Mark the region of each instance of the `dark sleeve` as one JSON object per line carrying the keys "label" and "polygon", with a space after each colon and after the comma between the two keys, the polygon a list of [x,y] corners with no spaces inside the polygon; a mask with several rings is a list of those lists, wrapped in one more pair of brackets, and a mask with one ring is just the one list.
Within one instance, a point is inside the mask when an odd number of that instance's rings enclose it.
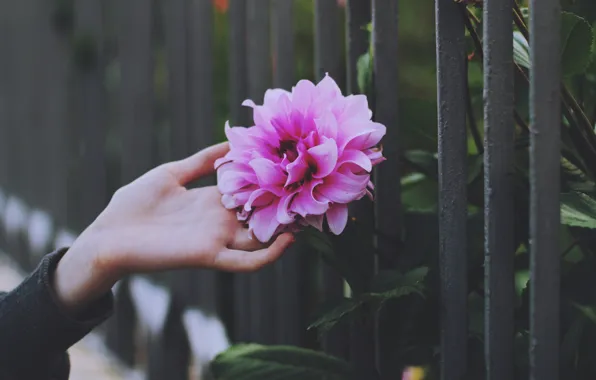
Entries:
{"label": "dark sleeve", "polygon": [[0,297],[0,372],[11,373],[17,379],[28,378],[32,375],[31,371],[39,371],[64,372],[64,366],[70,366],[65,351],[111,315],[113,308],[113,297],[110,291],[87,308],[84,312],[75,318],[69,315],[60,307],[52,287],[52,276],[57,264],[67,249],[61,249],[44,257],[38,267],[16,288]]}

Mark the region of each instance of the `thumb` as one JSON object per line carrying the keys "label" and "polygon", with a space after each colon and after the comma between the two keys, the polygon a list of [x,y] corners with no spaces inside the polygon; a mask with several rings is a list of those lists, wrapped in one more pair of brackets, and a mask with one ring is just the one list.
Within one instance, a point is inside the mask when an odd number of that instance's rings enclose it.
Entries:
{"label": "thumb", "polygon": [[172,162],[165,164],[167,170],[174,175],[180,184],[184,185],[207,175],[211,174],[215,171],[214,166],[215,161],[225,155],[229,150],[229,146],[228,142],[224,142],[206,148],[193,155],[181,160]]}

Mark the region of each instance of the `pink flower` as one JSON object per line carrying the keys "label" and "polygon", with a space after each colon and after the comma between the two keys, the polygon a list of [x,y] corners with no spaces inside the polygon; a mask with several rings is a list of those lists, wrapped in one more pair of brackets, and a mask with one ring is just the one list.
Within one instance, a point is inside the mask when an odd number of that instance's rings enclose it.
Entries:
{"label": "pink flower", "polygon": [[265,93],[263,105],[257,105],[249,99],[242,104],[253,108],[254,126],[247,128],[226,126],[225,132],[230,144],[230,152],[215,163],[218,176],[218,187],[222,195],[222,202],[226,208],[238,210],[238,219],[246,222],[259,241],[267,242],[276,234],[286,231],[296,231],[308,224],[322,231],[325,220],[332,234],[340,234],[346,226],[348,215],[347,204],[368,194],[372,199],[370,176],[371,168],[384,160],[381,149],[376,147],[386,132],[386,127],[371,120],[372,114],[364,95],[343,96],[335,81],[327,76],[316,85],[307,80],[302,80],[289,92],[279,89],[271,89]]}

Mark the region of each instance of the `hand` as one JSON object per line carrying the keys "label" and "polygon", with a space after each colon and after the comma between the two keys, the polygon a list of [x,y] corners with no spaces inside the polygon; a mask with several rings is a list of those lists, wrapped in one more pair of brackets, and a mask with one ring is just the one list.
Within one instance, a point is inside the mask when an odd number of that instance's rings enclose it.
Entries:
{"label": "hand", "polygon": [[54,276],[54,286],[59,298],[67,308],[75,310],[105,293],[123,276],[129,273],[165,270],[188,267],[212,268],[228,271],[253,271],[277,259],[294,240],[291,234],[280,235],[270,246],[263,246],[237,219],[235,212],[225,209],[221,203],[221,195],[215,186],[187,190],[183,185],[213,173],[215,160],[225,155],[229,148],[226,142],[206,149],[188,158],[159,166],[117,191],[107,207],[91,225],[82,233],[59,263]]}

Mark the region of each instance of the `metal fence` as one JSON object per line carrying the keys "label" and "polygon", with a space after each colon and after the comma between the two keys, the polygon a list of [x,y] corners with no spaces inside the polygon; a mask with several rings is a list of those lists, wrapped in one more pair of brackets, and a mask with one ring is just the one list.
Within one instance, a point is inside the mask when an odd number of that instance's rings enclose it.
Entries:
{"label": "metal fence", "polygon": [[[213,73],[218,64],[213,57],[213,0],[111,1],[112,14],[106,15],[106,5],[96,0],[75,0],[73,15],[59,2],[32,0],[0,2],[0,167],[1,206],[4,213],[4,248],[29,270],[51,247],[69,242],[105,205],[114,190],[163,160],[180,158],[216,142],[213,91]],[[232,340],[317,347],[315,338],[303,328],[315,301],[344,296],[343,281],[334,272],[301,255],[299,246],[273,266],[255,274],[229,275],[205,271],[186,271],[150,277],[171,297],[160,330],[141,342],[135,332],[143,316],[135,303],[130,280],[125,280],[116,288],[117,312],[105,329],[108,343],[128,365],[147,365],[151,378],[185,379],[196,354],[183,317],[190,309],[217,314],[224,322]],[[484,0],[485,254],[485,355],[488,379],[513,379],[514,332],[513,201],[513,115],[512,0]],[[531,72],[531,379],[558,379],[559,316],[559,257],[557,235],[559,225],[560,89],[558,0],[531,0]],[[436,0],[436,44],[438,103],[439,223],[440,230],[442,379],[463,379],[466,373],[468,352],[466,227],[467,219],[466,103],[465,29],[461,1]],[[372,19],[374,52],[374,90],[371,95],[375,119],[389,127],[383,146],[387,161],[376,170],[376,208],[366,204],[353,210],[359,218],[367,218],[379,232],[376,245],[383,255],[369,261],[369,273],[391,265],[380,258],[398,255],[402,221],[399,178],[401,151],[398,118],[398,55],[408,52],[398,52],[398,0],[349,0],[345,9],[338,7],[336,0],[315,0],[315,72],[318,79],[328,71],[348,93],[356,92],[356,61],[369,47],[369,37],[364,28]],[[229,12],[227,85],[231,123],[248,125],[248,114],[239,107],[245,98],[260,99],[268,87],[290,88],[298,78],[294,77],[293,1],[287,0],[230,0]],[[383,320],[337,329],[323,343],[324,350],[365,366],[376,363],[382,371],[388,360],[382,349],[385,337],[376,333]],[[158,107],[154,44],[164,44],[167,64],[167,107]],[[110,75],[120,78],[115,97],[107,97]],[[70,39],[75,40],[77,64],[73,64]],[[117,56],[118,70],[110,66],[107,56]],[[324,274],[321,286],[313,286],[320,270]],[[157,123],[167,123],[165,138]],[[111,29],[106,27],[105,17],[111,17]],[[348,48],[343,61],[342,44]],[[156,24],[164,33],[155,34]]]}

